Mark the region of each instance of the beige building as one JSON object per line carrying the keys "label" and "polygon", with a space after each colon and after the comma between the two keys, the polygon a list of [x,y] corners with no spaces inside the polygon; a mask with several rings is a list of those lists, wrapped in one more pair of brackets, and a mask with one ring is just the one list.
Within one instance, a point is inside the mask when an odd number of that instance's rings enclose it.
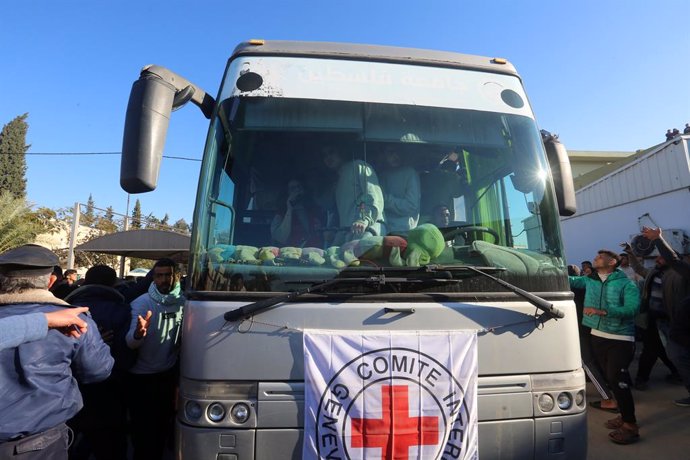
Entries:
{"label": "beige building", "polygon": [[610,165],[634,154],[636,152],[614,151],[568,151],[568,155],[570,160],[573,178],[575,179],[603,166]]}
{"label": "beige building", "polygon": [[630,163],[665,144],[661,143],[644,150],[638,150],[634,152],[614,151],[569,151],[568,154],[570,160],[575,189],[578,190],[588,185],[610,173]]}

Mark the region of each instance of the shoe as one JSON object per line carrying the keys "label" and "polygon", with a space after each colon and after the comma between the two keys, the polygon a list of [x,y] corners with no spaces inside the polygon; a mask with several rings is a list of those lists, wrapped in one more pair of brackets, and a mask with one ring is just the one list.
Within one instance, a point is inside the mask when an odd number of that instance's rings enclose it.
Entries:
{"label": "shoe", "polygon": [[602,401],[593,401],[589,403],[590,407],[616,414],[619,413],[619,409],[617,407],[615,408],[608,408],[602,407]]}
{"label": "shoe", "polygon": [[640,437],[637,429],[632,430],[621,426],[621,427],[609,433],[609,437],[613,443],[628,445],[638,441]]}
{"label": "shoe", "polygon": [[623,425],[623,421],[621,416],[611,419],[607,420],[604,424],[605,427],[612,430],[618,429],[622,427]]}
{"label": "shoe", "polygon": [[674,401],[675,405],[679,406],[680,407],[690,407],[690,397],[686,397],[686,398],[679,399]]}

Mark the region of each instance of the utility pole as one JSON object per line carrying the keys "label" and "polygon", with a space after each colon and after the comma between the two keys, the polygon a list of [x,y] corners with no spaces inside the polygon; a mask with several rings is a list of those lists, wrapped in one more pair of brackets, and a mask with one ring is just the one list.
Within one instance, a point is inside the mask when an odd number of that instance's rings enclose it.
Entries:
{"label": "utility pole", "polygon": [[80,213],[80,202],[75,202],[73,213],[73,219],[69,244],[67,266],[68,269],[74,269],[74,249],[76,245],[76,240],[78,232],[79,227]]}
{"label": "utility pole", "polygon": [[[128,231],[129,227],[129,213],[130,199],[130,195],[128,192],[127,197],[126,213],[124,219],[123,231]],[[124,273],[126,261],[126,256],[122,255],[120,258],[119,277],[124,279]]]}

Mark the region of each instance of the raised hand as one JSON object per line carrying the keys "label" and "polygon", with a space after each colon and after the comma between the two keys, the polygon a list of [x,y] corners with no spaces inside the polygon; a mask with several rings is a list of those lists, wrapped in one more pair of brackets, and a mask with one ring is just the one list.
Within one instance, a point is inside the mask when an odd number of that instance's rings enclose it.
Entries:
{"label": "raised hand", "polygon": [[662,231],[660,228],[655,228],[643,227],[642,231],[642,235],[646,238],[652,241],[657,239],[661,237]]}
{"label": "raised hand", "polygon": [[148,327],[149,327],[152,315],[152,311],[148,310],[145,317],[138,315],[137,324],[136,329],[134,333],[134,338],[139,340],[146,336]]}
{"label": "raised hand", "polygon": [[633,250],[629,243],[627,242],[624,242],[620,243],[620,247],[624,250],[623,251],[629,254],[633,252]]}

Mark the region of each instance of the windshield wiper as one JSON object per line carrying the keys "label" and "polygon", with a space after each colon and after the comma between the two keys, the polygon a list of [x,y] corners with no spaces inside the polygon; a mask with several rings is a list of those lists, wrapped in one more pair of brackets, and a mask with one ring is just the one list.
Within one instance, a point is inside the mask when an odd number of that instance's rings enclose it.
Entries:
{"label": "windshield wiper", "polygon": [[539,309],[556,318],[563,318],[565,314],[551,303],[544,299],[503,280],[495,277],[484,271],[485,267],[478,268],[474,266],[466,265],[426,265],[427,270],[432,271],[438,270],[445,271],[458,269],[471,271],[492,280],[512,292],[522,297],[533,305]]}
{"label": "windshield wiper", "polygon": [[224,320],[231,322],[246,318],[254,314],[283,302],[289,302],[305,294],[322,291],[333,285],[349,283],[357,283],[374,284],[380,286],[389,283],[416,283],[437,282],[441,283],[448,282],[460,282],[460,280],[431,278],[421,279],[402,277],[391,277],[383,274],[366,277],[336,278],[314,284],[309,287],[248,304],[237,309],[229,311],[224,314]]}

